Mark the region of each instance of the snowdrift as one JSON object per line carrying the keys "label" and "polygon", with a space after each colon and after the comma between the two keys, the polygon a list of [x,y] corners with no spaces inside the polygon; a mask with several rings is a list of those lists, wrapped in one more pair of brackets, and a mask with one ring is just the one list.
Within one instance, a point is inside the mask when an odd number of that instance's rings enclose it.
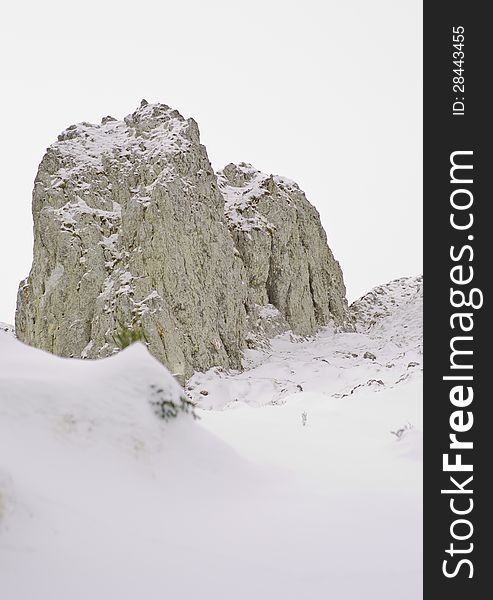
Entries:
{"label": "snowdrift", "polygon": [[244,372],[196,374],[187,391],[197,401],[199,421],[184,413],[166,422],[157,418],[152,405],[157,388],[178,403],[183,392],[164,368],[138,343],[111,358],[94,361],[62,359],[21,344],[10,331],[0,330],[0,593],[7,600],[84,600],[243,599],[415,600],[421,597],[421,447],[422,415],[418,295],[399,300],[369,327],[341,335],[329,328],[310,340],[281,336],[264,352],[247,352]]}

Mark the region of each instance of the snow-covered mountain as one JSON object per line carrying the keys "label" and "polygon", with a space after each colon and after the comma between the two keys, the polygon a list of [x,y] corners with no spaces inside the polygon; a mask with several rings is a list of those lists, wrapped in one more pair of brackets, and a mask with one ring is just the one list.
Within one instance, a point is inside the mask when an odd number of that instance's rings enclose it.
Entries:
{"label": "snow-covered mountain", "polygon": [[243,372],[214,369],[193,376],[185,389],[200,420],[184,412],[166,422],[156,417],[156,408],[164,397],[179,407],[183,395],[165,368],[138,343],[110,358],[94,361],[59,358],[20,343],[10,332],[0,328],[0,586],[2,598],[10,600],[163,599],[255,599],[414,600],[421,597],[421,445],[422,434],[421,349],[422,278],[406,278],[377,288],[351,306],[356,330],[350,334],[328,326],[315,337],[304,338],[284,333],[262,350],[246,350]]}

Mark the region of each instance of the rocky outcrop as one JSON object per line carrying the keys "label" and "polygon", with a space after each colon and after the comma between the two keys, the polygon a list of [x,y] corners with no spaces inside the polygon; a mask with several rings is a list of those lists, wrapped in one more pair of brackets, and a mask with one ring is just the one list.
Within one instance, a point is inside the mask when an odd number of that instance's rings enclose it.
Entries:
{"label": "rocky outcrop", "polygon": [[389,319],[395,327],[396,323],[404,327],[408,326],[412,323],[421,325],[422,321],[423,299],[423,275],[408,277],[403,277],[376,287],[350,305],[350,313],[357,331],[364,332],[372,331],[381,328]]}
{"label": "rocky outcrop", "polygon": [[277,307],[295,333],[302,335],[312,334],[321,326],[327,324],[331,317],[340,322],[346,318],[347,312],[346,293],[341,270],[327,244],[326,234],[322,227],[317,209],[310,204],[297,184],[286,178],[262,173],[245,162],[238,165],[230,164],[218,173],[219,185],[225,199],[225,213],[231,233],[247,271],[249,287],[249,299],[252,304],[264,305],[269,303]]}
{"label": "rocky outcrop", "polygon": [[384,342],[385,347],[405,350],[405,354],[400,354],[399,358],[403,356],[410,358],[409,365],[422,367],[423,325],[423,276],[417,276],[400,278],[374,288],[362,297],[350,305],[350,313],[357,332],[371,334],[373,338],[380,337]]}
{"label": "rocky outcrop", "polygon": [[16,334],[22,341],[62,356],[94,358],[110,355],[118,349],[115,337],[120,329],[140,331],[154,356],[183,377],[215,365],[237,369],[251,330],[263,331],[258,319],[277,308],[276,332],[283,323],[298,334],[309,334],[332,318],[339,324],[348,316],[342,274],[328,247],[318,214],[295,183],[279,177],[263,175],[248,165],[229,165],[216,177],[200,139],[197,123],[162,104],[151,105],[144,101],[138,109],[121,121],[106,116],[99,125],[84,123],[68,127],[48,149],[40,165],[33,190],[34,256],[30,276],[20,284],[16,317]]}

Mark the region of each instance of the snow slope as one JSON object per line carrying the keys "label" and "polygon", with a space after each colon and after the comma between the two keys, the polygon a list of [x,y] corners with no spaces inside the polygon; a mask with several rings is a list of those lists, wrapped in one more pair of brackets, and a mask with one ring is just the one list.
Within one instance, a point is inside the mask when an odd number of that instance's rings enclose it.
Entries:
{"label": "snow slope", "polygon": [[356,333],[336,332],[333,327],[324,328],[316,337],[304,339],[287,333],[272,340],[270,350],[264,351],[249,350],[245,352],[244,371],[236,372],[214,368],[205,373],[196,373],[189,382],[187,390],[191,398],[203,408],[221,409],[239,404],[259,405],[268,404],[281,404],[291,394],[299,392],[314,392],[337,397],[344,397],[365,388],[380,389],[393,388],[403,381],[422,377],[422,277],[400,279],[374,289],[349,307],[354,318]]}
{"label": "snow slope", "polygon": [[23,345],[8,332],[0,331],[0,587],[2,600],[160,599],[353,600],[419,599],[421,595],[421,281],[412,278],[384,286],[377,316],[374,302],[364,298],[351,307],[358,320],[356,333],[338,333],[328,328],[312,339],[278,337],[265,352],[248,351],[243,373],[223,373],[215,369],[191,379],[188,392],[198,404],[199,422],[184,414],[166,423],[156,418],[151,405],[157,385],[178,403],[180,392],[165,369],[137,344],[113,357],[97,361],[61,359]]}

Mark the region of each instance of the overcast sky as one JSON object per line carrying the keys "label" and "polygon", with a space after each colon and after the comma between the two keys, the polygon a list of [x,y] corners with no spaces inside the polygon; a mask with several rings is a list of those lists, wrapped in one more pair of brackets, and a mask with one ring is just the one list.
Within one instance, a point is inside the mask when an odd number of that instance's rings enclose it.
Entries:
{"label": "overcast sky", "polygon": [[120,119],[135,109],[142,99],[163,102],[196,119],[215,170],[230,162],[249,161],[262,171],[284,175],[297,181],[320,212],[329,243],[344,272],[350,301],[376,285],[400,276],[420,273],[422,256],[421,217],[421,2],[417,0],[260,0],[238,2],[234,0],[84,1],[30,1],[3,5],[0,28],[1,106],[0,321],[13,322],[17,285],[29,272],[32,254],[31,190],[37,167],[47,146],[70,124],[82,121],[98,122],[107,113]]}

